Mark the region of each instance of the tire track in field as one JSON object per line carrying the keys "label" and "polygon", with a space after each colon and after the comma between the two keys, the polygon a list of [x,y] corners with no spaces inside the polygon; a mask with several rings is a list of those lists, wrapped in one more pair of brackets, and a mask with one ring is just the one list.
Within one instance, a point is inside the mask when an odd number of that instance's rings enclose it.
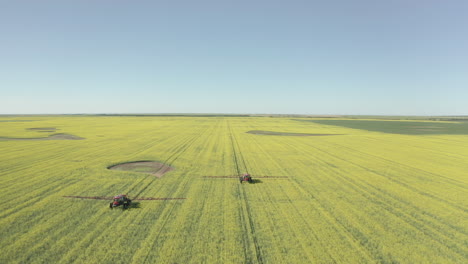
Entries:
{"label": "tire track in field", "polygon": [[[241,203],[240,212],[241,222],[243,225],[244,232],[250,233],[251,239],[246,236],[244,240],[247,241],[251,240],[254,246],[256,255],[256,259],[258,263],[263,263],[262,251],[255,232],[255,227],[254,222],[252,218],[251,206],[249,204],[246,193],[245,188],[242,188],[239,184],[239,191]],[[247,165],[243,155],[242,155],[239,144],[231,128],[230,124],[228,124],[229,128],[232,147],[233,153],[234,161],[236,168],[237,173],[240,177],[241,171],[240,164],[244,170],[247,171]],[[247,221],[250,228],[250,230],[244,226]],[[245,250],[243,254],[246,254]],[[245,259],[248,260],[248,258]]]}
{"label": "tire track in field", "polygon": [[[51,195],[44,197],[40,197],[39,201],[36,201],[35,204],[39,204],[37,208],[33,208],[27,213],[27,217],[17,216],[9,216],[15,220],[13,225],[14,225],[16,229],[25,230],[35,230],[35,232],[27,235],[23,233],[15,233],[11,238],[6,236],[7,232],[0,232],[4,234],[3,239],[7,239],[4,241],[10,241],[7,246],[2,247],[2,252],[8,252],[10,249],[17,253],[19,249],[14,246],[20,244],[24,247],[27,244],[28,251],[20,256],[24,258],[28,258],[36,255],[33,251],[37,248],[42,248],[42,250],[38,250],[36,253],[42,252],[44,248],[44,244],[47,244],[47,249],[50,245],[50,240],[46,242],[54,233],[67,233],[68,236],[70,232],[64,231],[65,226],[61,224],[66,222],[68,224],[71,220],[67,214],[58,213],[54,207],[49,206],[57,201],[57,197],[53,195]],[[72,181],[68,184],[62,184],[50,189],[50,192],[56,193],[74,184]],[[30,261],[19,261],[19,263],[26,263]],[[44,239],[43,234],[47,234],[47,239]],[[11,227],[5,227],[9,230]],[[59,225],[55,224],[57,223],[62,223]],[[12,240],[16,243],[11,243]]]}
{"label": "tire track in field", "polygon": [[11,194],[6,192],[2,194],[6,197],[11,197],[8,201],[8,203],[17,205],[15,207],[11,207],[8,209],[3,210],[0,214],[0,218],[8,216],[20,211],[22,209],[26,208],[35,204],[45,198],[50,196],[63,189],[80,181],[79,179],[54,177],[55,178],[48,178],[48,182],[41,178],[40,184],[36,184],[29,187],[29,186],[21,188],[21,190],[26,190],[28,192],[18,197],[18,190]]}
{"label": "tire track in field", "polygon": [[[442,154],[442,156],[450,156],[455,157],[461,160],[466,160],[468,157],[468,155],[457,153],[459,152],[447,152],[442,150],[438,148],[430,147],[425,146],[427,145],[420,145],[425,142],[428,142],[442,146],[445,146],[440,141],[450,141],[450,140],[443,138],[432,137],[432,138],[426,136],[423,138],[417,138],[417,142],[413,135],[408,138],[400,138],[405,147],[412,147],[419,150],[424,151],[428,151],[439,155]],[[367,141],[371,142],[371,141],[379,144],[386,143],[385,147],[391,146],[391,141],[383,141],[382,138],[377,137],[373,136],[363,135],[359,135],[359,138],[365,139]],[[464,148],[468,149],[468,146],[462,147],[464,146],[457,145],[460,149],[464,149]],[[456,143],[467,143],[462,141]]]}
{"label": "tire track in field", "polygon": [[[444,204],[449,205],[464,212],[468,211],[467,209],[463,207],[441,198],[427,192],[423,192],[416,188],[411,186],[408,184],[388,176],[386,173],[382,174],[381,172],[367,168],[355,162],[351,162],[350,160],[346,159],[346,160],[340,157],[324,151],[318,148],[314,147],[313,148],[326,154],[345,163],[347,163],[360,168],[365,171],[371,172],[375,175],[380,176],[390,181],[406,188],[416,193],[430,198],[438,201]],[[410,167],[387,159],[372,155],[360,152],[365,156],[369,156],[372,158],[379,159],[394,165],[399,165],[405,168],[413,169],[417,171],[421,171],[427,174],[436,175],[417,168]],[[396,199],[410,207],[417,209],[414,205],[402,200],[387,193],[391,198]],[[379,192],[384,192],[382,189],[378,189],[374,186],[368,184],[368,186],[374,189]],[[320,160],[327,164],[331,164],[324,160]],[[431,215],[435,220],[436,216]],[[366,186],[361,189],[366,190]],[[331,145],[336,145],[335,143]],[[395,166],[393,167],[399,167]]]}
{"label": "tire track in field", "polygon": [[[99,213],[97,213],[90,218],[88,220],[86,223],[80,222],[80,228],[87,231],[83,234],[80,233],[81,230],[75,230],[67,236],[75,236],[81,238],[74,243],[74,247],[69,251],[61,257],[59,263],[68,263],[80,261],[80,257],[84,255],[86,256],[86,250],[83,251],[83,249],[88,249],[92,245],[96,243],[98,237],[102,236],[108,233],[113,227],[113,223],[121,223],[124,221],[120,220],[125,218],[126,214],[122,213],[116,216],[108,221],[102,221],[103,217],[105,220],[107,212],[102,211]],[[82,259],[81,262],[85,262]]]}
{"label": "tire track in field", "polygon": [[[134,186],[129,188],[126,193],[130,193],[132,192],[148,179],[151,179],[150,183],[142,190],[135,196],[131,196],[135,198],[137,197],[145,190],[155,181],[158,179],[152,175],[148,175],[143,174],[141,175],[146,175],[137,181],[132,181]],[[151,148],[154,147],[154,142],[158,141],[156,140],[151,140],[150,138],[149,143],[143,145],[143,150],[138,151],[141,153]],[[102,148],[102,152],[103,154],[108,152],[109,150],[106,148]],[[138,131],[138,136],[133,136],[136,138],[141,137],[141,133],[139,132]],[[161,163],[167,164],[167,158],[166,161],[165,161]],[[96,152],[93,152],[93,155],[96,155]],[[137,154],[133,153],[131,154],[134,156]],[[144,136],[142,140],[146,139]]]}
{"label": "tire track in field", "polygon": [[460,188],[460,187],[465,190],[467,189],[463,187],[458,184],[462,184],[465,185],[465,183],[458,180],[447,177],[439,174],[424,170],[420,168],[401,163],[373,154],[368,153],[346,146],[330,142],[326,142],[338,148],[342,148],[346,149],[352,153],[359,153],[359,155],[355,155],[360,157],[363,156],[367,156],[373,158],[371,159],[380,160],[393,164],[394,164],[417,171],[423,172],[425,174],[444,179],[446,184],[450,184],[455,187]]}
{"label": "tire track in field", "polygon": [[[441,137],[441,135],[425,135],[424,137],[426,138],[435,139],[438,141],[447,141],[451,143],[464,144],[468,143],[465,141],[467,140],[456,140],[460,137],[464,138],[463,137],[467,135],[456,135],[457,136],[457,139],[454,139],[454,135],[451,135],[451,138]],[[468,145],[465,146],[468,147]]]}
{"label": "tire track in field", "polygon": [[[165,215],[161,218],[158,218],[158,221],[162,221],[160,227],[155,235],[155,239],[150,245],[150,252],[154,251],[153,250],[160,241],[158,241],[159,238],[163,232],[163,231],[172,218],[172,214],[176,207],[174,206],[170,206],[166,203],[163,205],[161,205],[158,215]],[[176,147],[173,152],[164,162],[166,164],[171,164],[178,158],[192,145],[193,145],[197,138],[202,138],[199,136],[205,132],[204,131],[192,137],[187,137],[187,140],[183,141],[183,143]],[[177,193],[178,190],[186,189],[189,182],[190,177],[184,177],[182,181],[178,184],[173,186],[169,190],[167,195],[172,196]],[[141,189],[135,196],[135,198],[142,194],[146,190],[156,181],[160,179],[153,176],[150,176],[143,179],[138,183],[140,183],[149,178],[153,179]],[[151,254],[147,253],[144,258],[142,263],[146,263]],[[150,235],[149,233],[142,241],[146,240]],[[133,188],[134,189],[141,184],[135,184]]]}
{"label": "tire track in field", "polygon": [[[105,234],[109,232],[112,227],[112,223],[105,223],[98,225],[98,227],[93,227],[91,232],[87,232],[86,238],[81,239],[81,242],[77,242],[82,246],[79,248],[88,248],[94,244],[98,243],[100,237],[105,236]],[[157,208],[159,209],[156,214],[164,217],[158,218],[158,221],[162,221],[162,229],[159,229],[158,235],[160,235],[166,225],[171,218],[172,212],[177,207],[169,204],[173,203],[164,203]],[[194,139],[198,134],[191,137],[190,136],[186,138],[181,145],[176,146],[172,155],[166,159],[164,163],[172,162],[179,156],[190,146],[186,145]],[[144,178],[133,186],[129,191],[132,191],[141,186],[142,181],[143,183],[147,178],[153,179],[147,184],[137,193],[136,197],[142,193],[152,184],[159,179],[153,176],[149,176]],[[171,196],[179,190],[186,189],[188,182],[188,177],[187,180],[182,180],[179,184],[175,185],[169,190],[168,195]],[[120,219],[127,219],[132,216],[123,217],[127,214],[121,214],[115,218],[112,222],[120,223]],[[75,252],[68,257],[69,258],[80,254]],[[156,239],[151,247],[153,249],[157,240]],[[148,239],[149,233],[147,235],[145,239]],[[144,258],[148,259],[149,254]],[[100,234],[97,236],[94,234]],[[176,156],[174,155],[179,154]]]}
{"label": "tire track in field", "polygon": [[[150,244],[149,250],[147,251],[142,263],[148,263],[148,259],[151,255],[150,252],[154,252],[154,249],[159,243],[162,244],[166,241],[160,241],[160,238],[166,228],[166,227],[172,218],[173,217],[173,213],[175,210],[176,206],[172,206],[164,205],[162,209],[161,207],[160,213],[157,213],[158,217],[159,216],[157,220],[161,223],[157,230],[156,234],[153,234],[153,232],[149,232],[146,237],[142,239],[142,243],[144,243],[144,241],[148,239],[152,239],[154,241],[148,244]],[[185,185],[186,185],[188,181],[186,180],[184,184]],[[163,216],[162,218],[161,220],[161,216]],[[135,253],[133,257],[135,257]]]}
{"label": "tire track in field", "polygon": [[[83,244],[83,247],[87,248],[98,241],[98,238],[107,233],[112,226],[112,224],[105,223],[107,224],[99,225],[99,228],[93,228],[92,232],[88,233],[87,238],[84,238],[80,244]],[[170,164],[173,162],[189,148],[193,143],[195,138],[199,137],[203,132],[201,132],[192,136],[187,137],[182,144],[176,147],[173,152],[164,162],[166,164]],[[171,217],[173,210],[177,207],[173,206],[169,207],[169,203],[164,203],[160,208],[158,215],[164,215],[163,219],[158,218],[158,220],[162,221],[162,226],[157,235],[159,237]],[[159,179],[153,176],[149,176],[144,178],[134,185],[128,192],[131,192],[140,186],[142,182],[149,178],[152,180],[142,188],[134,197],[137,197],[150,187],[153,183]],[[189,178],[187,177],[179,184],[175,185],[168,191],[168,195],[170,196],[178,192],[177,190],[186,188]],[[114,222],[118,223],[120,218],[124,216],[124,214],[120,214]],[[157,243],[157,239],[150,245],[152,250]],[[95,237],[94,233],[99,233],[102,235]],[[146,261],[150,254],[146,254],[145,261]]]}
{"label": "tire track in field", "polygon": [[[338,172],[334,173],[335,178],[333,179],[329,176],[329,180],[341,185],[345,183],[346,188],[358,193],[389,214],[394,216],[398,220],[403,222],[417,230],[434,241],[437,241],[439,245],[462,255],[464,254],[461,248],[464,246],[458,246],[451,236],[445,232],[447,230],[441,230],[439,225],[446,224],[439,221],[435,224],[425,219],[420,218],[418,214],[411,214],[411,212],[419,212],[420,210],[415,207],[415,211],[400,209],[401,205],[396,205],[392,203],[402,203],[410,207],[414,207],[402,201],[395,198],[382,190],[378,191],[370,191],[376,188],[367,184],[367,188]],[[340,218],[334,214],[336,219],[338,219],[349,227],[359,237],[368,242],[368,240],[363,233],[356,228],[349,224],[345,218]],[[459,228],[448,224],[445,225],[461,231],[462,234],[466,233]],[[351,204],[353,203],[344,197],[344,199]],[[348,210],[353,210],[353,208],[348,208]],[[353,214],[358,215],[355,211]],[[338,178],[342,181],[337,181]]]}
{"label": "tire track in field", "polygon": [[[347,182],[351,186],[355,186],[354,190],[358,190],[362,194],[368,194],[365,196],[373,201],[377,201],[373,198],[379,198],[383,201],[387,201],[391,203],[398,204],[402,204],[407,207],[415,211],[420,211],[420,209],[412,204],[395,196],[387,191],[367,183],[361,182],[356,181],[349,177],[344,176],[341,172],[335,172],[338,177],[343,181]],[[429,223],[433,225],[439,225],[444,226],[452,231],[468,235],[466,231],[458,227],[442,221],[434,215],[429,212],[423,212],[433,221],[427,221],[430,219],[424,219],[420,218],[416,215],[411,214],[407,213],[405,215],[418,221]],[[383,206],[389,203],[378,203]],[[441,234],[445,234],[445,231],[441,231],[440,230]],[[389,208],[391,209],[396,206],[390,206]]]}
{"label": "tire track in field", "polygon": [[[356,191],[359,193],[367,193],[372,195],[367,197],[374,201],[376,197],[384,201],[393,201],[393,200],[397,203],[403,204],[412,209],[416,211],[420,211],[420,208],[416,207],[413,205],[385,191],[370,184],[363,182],[358,182],[348,177],[344,176],[342,172],[333,170],[333,174],[349,184],[344,186],[354,186]],[[316,148],[316,150],[323,152],[325,154],[342,161],[342,162],[351,164],[358,167],[368,172],[369,170],[359,164],[341,158],[329,153]],[[442,225],[452,228],[457,232],[463,231],[458,228],[444,222],[440,222],[434,215],[427,213],[433,220]],[[324,164],[331,164],[322,158],[315,158]],[[386,176],[374,171],[370,171],[371,172],[379,176]],[[329,177],[331,181],[335,181],[339,183],[335,178]],[[408,213],[407,212],[407,216],[412,217],[416,217]],[[428,223],[427,220],[420,219],[420,221]],[[373,193],[369,192],[374,189]],[[435,223],[428,222],[433,225]],[[324,174],[329,176],[329,173]]]}
{"label": "tire track in field", "polygon": [[[102,218],[107,213],[103,213],[93,218],[94,220],[87,224],[91,228],[85,228],[86,232],[86,236],[76,243],[81,246],[75,246],[76,250],[71,254],[67,254],[69,258],[75,258],[78,256],[77,262],[87,262],[79,257],[84,254],[78,250],[81,248],[98,248],[102,237],[107,237],[116,224],[122,223],[133,222],[135,221],[133,215],[125,212],[123,212],[116,216],[109,222],[103,222],[98,219]],[[158,216],[157,221],[162,221],[161,229],[158,229],[158,238],[171,218],[172,214],[175,209],[174,202],[170,201],[171,202],[164,202],[160,205],[155,213]],[[185,180],[171,189],[170,193],[168,195],[170,196],[179,190],[185,189],[189,180]],[[143,240],[142,238],[140,243],[141,243],[150,236],[151,233],[146,233]],[[65,259],[63,257],[59,262],[68,263],[68,261],[61,261]],[[152,243],[158,243],[157,239]],[[131,222],[127,220],[131,218]],[[100,224],[92,224],[97,222]],[[150,248],[153,249],[154,245]]]}
{"label": "tire track in field", "polygon": [[[198,140],[196,139],[202,138],[201,135],[202,135],[208,130],[206,129],[197,134],[192,135],[186,138],[186,139],[183,143],[179,145],[173,150],[171,155],[165,159],[162,163],[167,165],[169,166],[173,164],[184,152]],[[145,190],[149,188],[155,181],[159,180],[159,179],[153,176],[147,176],[141,180],[131,188],[128,192],[132,192],[134,190],[143,182],[147,179],[153,179],[141,189],[137,193],[134,197],[135,198],[142,194]]]}
{"label": "tire track in field", "polygon": [[[325,214],[324,216],[332,226],[335,226],[334,230],[341,235],[345,236],[348,240],[345,246],[354,248],[356,252],[362,252],[361,257],[370,263],[374,258],[371,253],[366,248],[364,252],[355,242],[356,241],[350,233],[343,227],[336,223],[335,219],[321,203],[316,198],[314,194],[306,190],[303,185],[299,184],[295,179],[295,177],[290,177],[293,179],[287,183],[289,183],[300,193],[307,199],[319,205],[319,207],[313,207],[314,211],[321,215]],[[300,215],[302,220],[306,223],[305,227],[308,232],[307,233],[312,235],[315,239],[317,243],[321,245],[321,249],[331,261],[333,263],[338,263],[344,260],[337,259],[331,251],[328,248],[326,243],[315,234],[315,230],[313,229],[314,223],[311,223],[308,217],[304,215],[304,212],[294,207],[295,212]],[[257,145],[256,149],[262,151],[263,155],[269,158],[270,162],[276,166],[279,170],[283,170],[284,165],[279,163],[277,160],[272,158],[271,153],[265,151],[262,145],[258,141],[254,140],[252,141]],[[290,204],[293,204],[293,200],[290,196],[288,192],[284,191],[283,193],[287,198]],[[269,199],[278,212],[283,211],[270,199]],[[296,224],[287,217],[283,218],[293,226]],[[313,256],[309,256],[311,264],[315,262]],[[288,148],[293,147],[288,144]],[[306,248],[304,251],[308,253]],[[330,262],[328,259],[326,262]]]}
{"label": "tire track in field", "polygon": [[[63,159],[63,148],[60,148],[54,155],[47,156],[42,159],[27,164],[21,163],[17,166],[7,170],[2,168],[1,178],[3,178],[3,175],[7,176],[12,175],[19,175],[26,174],[27,176],[34,175],[39,175],[44,174],[52,170],[59,164],[60,164],[59,160]],[[23,186],[27,183],[32,183],[33,186],[38,182],[42,182],[43,179],[40,177],[21,177],[20,180],[17,178],[12,178],[9,180],[2,179],[2,186],[9,186],[8,189],[22,189],[16,186]],[[31,169],[35,169],[34,173],[30,172]],[[25,170],[27,171],[22,174]]]}
{"label": "tire track in field", "polygon": [[[145,134],[145,137],[140,136],[145,133],[147,132],[145,131],[140,131],[133,136],[132,137],[132,138],[136,138],[138,140],[135,140],[134,145],[141,146],[139,150],[139,151],[132,152],[133,156],[138,156],[139,153],[142,153],[156,146],[158,144],[154,144],[157,142],[161,144],[165,141],[161,142],[161,138],[157,138],[152,140],[147,141],[147,137],[153,138],[153,134],[157,134],[162,130],[164,130],[164,127],[158,127],[158,131],[157,129],[151,131],[152,133],[148,135]],[[173,134],[172,137],[167,137],[163,139],[166,141],[170,141],[174,138],[177,138],[177,134]],[[139,144],[138,143],[138,142],[143,142]],[[146,142],[148,143],[143,143]]]}
{"label": "tire track in field", "polygon": [[[396,261],[390,257],[392,256],[385,256],[381,250],[372,246],[367,240],[363,240],[363,236],[357,236],[355,230],[350,230],[349,226],[342,222],[337,216],[333,208],[329,206],[319,199],[314,198],[318,206],[322,210],[319,210],[324,217],[329,220],[327,221],[333,224],[335,230],[339,233],[345,236],[349,241],[349,245],[354,248],[359,252],[363,252],[363,255],[373,260],[378,260],[383,263],[387,262],[392,263]],[[315,197],[313,192],[307,189],[299,183],[293,178],[291,182],[292,182],[296,189],[300,190],[300,192],[305,194],[306,197]],[[292,144],[288,143],[286,148],[290,150],[294,148],[297,153],[303,153],[303,150],[297,148],[296,144]],[[275,160],[279,167],[281,166]]]}
{"label": "tire track in field", "polygon": [[[198,133],[189,136],[173,149],[172,153],[163,163],[170,165],[182,155],[201,137],[209,129],[203,129]],[[158,221],[162,221],[161,227],[155,236],[158,238],[163,233],[164,227],[168,224],[170,219],[172,219],[172,213],[176,206],[167,207],[170,205],[163,204],[157,215],[164,215],[164,217],[158,219]],[[190,177],[184,177],[179,184],[173,185],[169,190],[167,195],[171,196],[179,191],[177,190],[183,190],[187,189]],[[152,179],[149,183],[144,186],[135,196],[136,198],[140,195],[151,186],[154,182],[160,180],[152,176],[148,176],[140,181],[140,183],[149,178]],[[151,244],[150,248],[152,251],[157,244],[158,246],[158,239],[155,239]],[[150,254],[147,254],[144,258],[144,263],[149,259]],[[137,183],[130,191],[135,189],[141,184]]]}
{"label": "tire track in field", "polygon": [[[186,243],[183,245],[185,258],[186,260],[180,263],[188,263],[192,254],[197,254],[197,251],[194,252],[194,245],[193,241],[199,241],[199,234],[207,229],[201,225],[202,219],[205,213],[208,202],[213,198],[208,195],[199,195],[196,200],[190,201],[197,204],[192,205],[194,210],[190,212],[182,212],[184,218],[190,218],[191,222],[184,222],[184,226],[180,228],[180,232],[190,233],[192,238],[192,243],[190,244]],[[204,184],[200,186],[201,190],[200,193],[207,194],[211,194],[213,188],[212,184]]]}
{"label": "tire track in field", "polygon": [[[381,250],[375,247],[373,247],[367,239],[363,239],[363,236],[357,236],[355,231],[358,229],[350,229],[350,226],[345,224],[337,215],[334,208],[329,206],[325,202],[320,199],[315,199],[324,216],[329,220],[328,222],[333,224],[338,232],[344,235],[348,238],[352,247],[356,248],[357,251],[362,252],[366,256],[374,260],[377,260],[383,263],[394,263],[395,261],[389,256],[385,256]],[[305,193],[311,196],[315,196],[312,190],[307,189],[293,178],[294,186],[298,189],[303,193]],[[288,148],[294,148],[300,152],[304,152],[299,149],[293,144],[288,144]]]}
{"label": "tire track in field", "polygon": [[[150,250],[148,251],[152,252],[155,247],[159,245],[163,245],[164,242],[161,242],[158,238],[162,235],[166,225],[170,224],[169,220],[173,218],[169,217],[172,215],[172,209],[168,214],[168,215],[163,221],[163,222],[155,235],[151,235],[151,238],[156,237],[150,246]],[[199,134],[195,136],[197,138],[196,142],[207,137],[200,136],[203,134],[207,132],[207,131],[211,131],[211,128],[206,128]],[[206,204],[204,201],[208,200],[210,198],[207,196],[203,196],[204,198],[202,202],[202,210],[199,211],[200,217],[203,212],[203,208],[205,208]],[[185,177],[185,183],[183,188],[181,189],[187,189],[188,184],[192,178],[190,177]],[[150,254],[146,254],[144,257],[143,263],[147,263],[150,256]],[[197,154],[201,154],[203,153],[199,153]],[[178,154],[177,159],[179,156]],[[190,252],[192,249],[191,247]],[[147,236],[150,237],[150,235]],[[186,147],[184,150],[185,151]]]}
{"label": "tire track in field", "polygon": [[[251,246],[246,246],[251,244],[248,234],[249,234],[249,232],[247,228],[244,223],[246,222],[244,214],[243,207],[241,203],[239,203],[239,215],[240,219],[241,227],[243,231],[242,234],[244,247],[244,258],[247,264],[252,262],[250,258],[249,254],[247,250]],[[233,153],[234,164],[237,175],[240,175],[240,171],[238,163],[238,159],[237,157],[232,134],[232,130],[229,123],[228,124],[228,128],[230,140]],[[239,194],[240,195],[240,191],[238,188]]]}
{"label": "tire track in field", "polygon": [[[199,133],[194,135],[193,137],[189,137],[183,144],[176,148],[172,155],[167,158],[164,163],[167,164],[171,164],[181,156],[189,147],[193,146],[196,141],[203,138],[202,135],[208,131],[209,131],[209,128],[205,128],[204,130]],[[176,206],[172,206],[166,214],[165,218],[162,221],[161,226],[159,230],[155,236],[156,237],[149,247],[151,253],[159,242],[158,239],[161,235],[165,227],[169,222],[170,219],[172,219],[172,213]],[[185,177],[182,183],[174,186],[169,193],[171,195],[177,193],[177,189],[186,189],[188,184],[190,180],[190,177]],[[137,196],[147,189],[153,182],[157,180],[157,178],[155,178],[140,191]],[[144,258],[143,263],[147,263],[150,254],[146,254]]]}
{"label": "tire track in field", "polygon": [[[160,227],[158,227],[157,231],[155,230],[156,234],[150,233],[147,235],[143,241],[149,238],[154,240],[150,244],[149,248],[149,252],[153,252],[155,247],[159,244],[163,244],[165,242],[159,240],[164,231],[166,226],[169,224],[171,219],[172,219],[174,210],[175,210],[176,206],[169,206],[166,202],[159,211],[161,213],[155,213],[159,216],[163,215],[163,218],[158,217],[157,221],[161,221]],[[190,180],[190,177],[185,177],[183,181],[177,187],[172,189],[168,194],[171,195],[178,192],[176,190],[182,190],[187,189],[188,184]],[[147,253],[144,258],[144,261],[141,263],[147,263],[148,259],[151,254]]]}
{"label": "tire track in field", "polygon": [[[79,245],[74,247],[76,250],[66,255],[68,259],[78,256],[78,261],[83,261],[79,256],[83,254],[77,250],[84,248],[94,248],[99,246],[93,246],[99,243],[101,237],[106,237],[107,235],[114,226],[114,223],[128,222],[130,221],[122,221],[125,219],[133,219],[133,215],[122,212],[122,213],[115,217],[109,222],[103,222],[98,220],[104,216],[101,215],[107,213],[103,213],[92,218],[95,219],[87,224],[90,228],[85,228],[87,232],[84,238],[74,244]],[[159,216],[157,221],[162,221],[162,226],[158,233],[158,238],[171,218],[172,214],[176,207],[172,202],[165,202],[157,208],[160,209],[154,214]],[[168,195],[171,196],[179,190],[185,189],[188,183],[188,179],[183,181],[176,185],[170,190]],[[142,242],[149,237],[150,233],[147,233],[144,239],[141,240]],[[59,262],[67,263],[65,256]],[[151,249],[153,249],[156,242],[157,244],[157,238],[153,243]],[[98,224],[92,224],[98,221]],[[147,258],[149,254],[145,257]]]}
{"label": "tire track in field", "polygon": [[[345,163],[347,163],[360,168],[365,171],[367,171],[384,178],[392,182],[408,189],[423,196],[425,196],[446,204],[463,211],[466,213],[467,209],[458,205],[429,193],[423,192],[412,186],[399,180],[392,178],[387,175],[375,170],[370,169],[355,162],[352,162],[348,159],[343,158],[325,151],[315,146],[309,145],[309,147],[321,152]],[[363,156],[367,156],[372,159],[380,160],[389,164],[393,164],[393,167],[398,167],[398,166],[406,168],[410,170],[420,171],[426,174],[444,178],[446,177],[429,172],[403,164],[387,159],[377,156],[362,152],[346,147],[328,142],[329,144],[333,145],[338,148],[345,148],[353,152],[359,152],[361,155],[354,155],[359,157]],[[321,161],[332,166],[330,163],[322,159]],[[450,181],[453,181],[453,179],[446,178]],[[452,186],[462,187],[458,185],[454,185]],[[369,187],[375,187],[371,185]],[[448,184],[450,182],[445,182]]]}
{"label": "tire track in field", "polygon": [[[360,194],[367,199],[372,202],[377,206],[396,218],[417,230],[434,241],[437,241],[439,245],[455,252],[463,256],[463,246],[457,245],[457,241],[454,238],[452,233],[447,233],[447,229],[454,232],[466,235],[466,231],[459,227],[441,221],[429,213],[424,214],[431,218],[427,219],[421,218],[420,214],[413,214],[410,212],[420,212],[420,209],[402,200],[397,198],[385,191],[368,184],[361,184],[346,176],[339,172],[335,172],[335,179],[329,178],[330,181],[334,181],[338,184],[348,183],[344,186]],[[403,206],[400,204],[402,204],[410,208],[410,210],[398,209]],[[345,198],[349,203],[353,203]],[[342,181],[337,181],[338,178]]]}
{"label": "tire track in field", "polygon": [[[463,249],[456,245],[456,241],[453,240],[445,234],[444,230],[431,230],[426,227],[433,228],[438,225],[424,219],[414,219],[418,217],[403,210],[399,212],[395,212],[396,209],[389,206],[384,202],[377,202],[375,204],[406,223],[438,243],[442,248],[447,247],[446,244],[451,244],[455,250],[453,251],[463,256]],[[392,196],[382,192],[384,190],[378,189],[371,185],[363,186],[349,178],[344,176],[341,172],[334,171],[334,175],[340,177],[340,179],[349,183],[349,187],[354,185],[355,192],[362,194],[370,200],[374,201],[378,200],[387,201],[397,200],[395,202],[404,204],[418,212],[421,210],[418,208]],[[341,219],[333,213],[333,210],[328,210],[336,220],[337,220],[346,228],[352,228],[350,232],[356,235],[359,240],[370,242],[359,230],[344,222],[346,219]],[[348,160],[342,159],[322,150],[312,146],[314,148],[318,151],[323,153],[325,155],[329,155],[344,162],[352,164],[361,167],[363,167],[358,164],[353,163]],[[433,217],[437,224],[455,229],[459,233],[460,229],[444,222],[439,221],[434,217]],[[336,184],[343,184],[332,177],[328,177],[330,181],[338,182]],[[317,158],[319,160],[327,164],[330,164],[323,159]],[[374,190],[374,194],[370,193],[370,189]],[[329,206],[325,206],[322,204],[325,208],[330,208]],[[386,194],[389,196],[382,196]],[[327,172],[325,175],[329,175]]]}
{"label": "tire track in field", "polygon": [[[39,203],[44,201],[45,199],[53,197],[50,195],[58,192],[76,183],[78,181],[70,180],[61,180],[59,179],[52,184],[49,182],[46,189],[41,189],[40,192],[36,193],[30,198],[24,202],[20,204],[12,202],[16,207],[5,208],[0,216],[0,219],[8,217],[16,217],[17,214],[22,213],[21,210],[34,206]],[[29,216],[27,219],[28,222],[35,223],[27,227],[31,229],[32,225],[37,225],[36,217],[37,218],[43,217],[40,215],[35,216],[37,217]],[[18,224],[17,222],[14,224]]]}

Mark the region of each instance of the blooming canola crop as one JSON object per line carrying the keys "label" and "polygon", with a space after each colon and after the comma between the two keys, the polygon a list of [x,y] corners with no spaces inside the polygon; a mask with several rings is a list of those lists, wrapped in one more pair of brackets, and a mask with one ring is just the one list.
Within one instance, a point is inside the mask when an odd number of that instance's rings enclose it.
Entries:
{"label": "blooming canola crop", "polygon": [[[352,126],[302,121],[285,117],[101,116],[36,116],[32,117],[2,117],[16,122],[0,122],[0,138],[27,138],[48,137],[57,131],[82,138],[82,140],[0,140],[0,192],[5,199],[0,214],[0,263],[391,263],[466,263],[468,191],[468,134],[400,134],[371,131]],[[108,170],[110,166],[133,161],[156,161],[174,168],[159,178],[143,171]],[[111,197],[118,194],[127,194],[130,198],[158,197],[151,200],[138,199],[138,206],[123,210],[109,210],[109,201],[97,199],[72,199],[68,197]],[[255,181],[241,184],[236,176],[249,173]],[[247,131],[268,131],[269,135],[253,134]],[[30,128],[56,128],[49,131],[38,131]],[[299,134],[314,134],[323,136],[294,136]]]}

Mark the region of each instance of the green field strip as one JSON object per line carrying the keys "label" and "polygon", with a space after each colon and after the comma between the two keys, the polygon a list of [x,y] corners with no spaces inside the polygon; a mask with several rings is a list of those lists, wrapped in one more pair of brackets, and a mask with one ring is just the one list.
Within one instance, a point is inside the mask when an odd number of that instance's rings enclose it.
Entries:
{"label": "green field strip", "polygon": [[438,134],[443,134],[468,135],[468,123],[464,122],[450,122],[442,121],[438,122],[434,121],[394,121],[372,120],[338,120],[297,120],[300,122],[311,122],[326,125],[345,127],[347,128],[364,130],[383,133],[415,135]]}

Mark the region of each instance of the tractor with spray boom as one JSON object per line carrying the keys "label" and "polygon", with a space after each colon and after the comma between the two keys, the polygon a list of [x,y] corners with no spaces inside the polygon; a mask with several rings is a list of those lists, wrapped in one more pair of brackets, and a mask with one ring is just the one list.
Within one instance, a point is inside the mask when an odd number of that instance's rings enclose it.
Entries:
{"label": "tractor with spray boom", "polygon": [[113,197],[113,202],[111,202],[109,206],[111,210],[112,209],[115,207],[122,206],[124,210],[125,209],[129,208],[131,204],[131,199],[129,199],[127,195],[121,194]]}
{"label": "tractor with spray boom", "polygon": [[247,182],[252,183],[253,181],[251,176],[249,175],[251,174],[246,173],[239,177],[240,183],[242,184],[243,182]]}

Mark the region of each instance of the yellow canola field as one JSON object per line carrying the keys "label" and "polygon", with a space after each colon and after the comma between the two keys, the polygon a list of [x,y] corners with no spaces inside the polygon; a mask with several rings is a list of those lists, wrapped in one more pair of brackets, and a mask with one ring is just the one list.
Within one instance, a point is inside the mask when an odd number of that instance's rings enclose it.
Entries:
{"label": "yellow canola field", "polygon": [[[468,135],[408,135],[388,134],[294,120],[287,118],[253,117],[223,117],[33,116],[31,117],[0,117],[0,138],[34,138],[63,133],[86,138],[82,140],[0,140],[0,193],[3,197],[0,215],[0,263],[289,263],[466,263],[468,259]],[[107,170],[108,165],[141,160],[159,161],[175,168],[160,178],[145,173]],[[111,196],[125,192],[131,197],[187,198],[183,200],[165,200],[143,201],[128,210],[109,209],[109,200],[71,199],[62,196]],[[288,136],[247,134],[250,130],[319,134],[341,134],[334,136]],[[204,177],[237,175],[249,172],[256,182],[240,184],[238,178]],[[56,132],[36,131],[27,128],[56,128]]]}

